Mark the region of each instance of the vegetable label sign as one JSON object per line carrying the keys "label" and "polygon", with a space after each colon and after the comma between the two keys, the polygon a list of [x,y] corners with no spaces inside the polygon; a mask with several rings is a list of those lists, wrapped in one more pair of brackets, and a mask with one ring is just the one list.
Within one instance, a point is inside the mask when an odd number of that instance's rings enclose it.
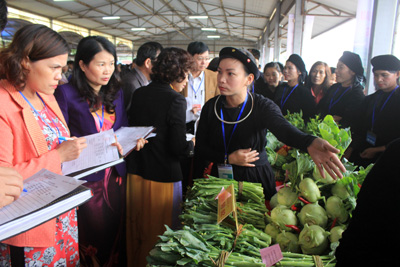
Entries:
{"label": "vegetable label sign", "polygon": [[218,199],[218,211],[217,224],[221,223],[230,213],[234,212],[234,216],[236,221],[236,226],[238,227],[237,217],[236,212],[236,203],[234,191],[234,186],[232,183],[229,187],[219,193],[217,197]]}
{"label": "vegetable label sign", "polygon": [[260,252],[262,260],[263,263],[266,264],[266,267],[271,267],[282,259],[283,259],[283,255],[281,250],[279,244],[276,244],[269,247],[262,249],[260,249]]}

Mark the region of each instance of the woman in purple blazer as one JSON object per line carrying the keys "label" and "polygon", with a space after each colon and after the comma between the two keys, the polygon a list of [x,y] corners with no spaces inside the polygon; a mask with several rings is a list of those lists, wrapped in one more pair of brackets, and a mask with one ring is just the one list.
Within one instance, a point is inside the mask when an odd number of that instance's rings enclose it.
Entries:
{"label": "woman in purple blazer", "polygon": [[[124,107],[123,93],[115,76],[116,52],[114,45],[105,38],[97,36],[89,36],[81,40],[78,45],[72,77],[69,83],[59,86],[55,93],[55,95],[72,135],[78,137],[92,134],[111,129],[116,130],[123,126],[128,126],[127,118]],[[84,265],[95,265],[94,260],[101,266],[121,266],[125,264],[125,237],[124,232],[125,224],[126,167],[124,163],[118,165],[85,177],[87,181],[84,185],[91,188],[94,194],[93,198],[78,209],[79,240],[80,244],[81,260]]]}

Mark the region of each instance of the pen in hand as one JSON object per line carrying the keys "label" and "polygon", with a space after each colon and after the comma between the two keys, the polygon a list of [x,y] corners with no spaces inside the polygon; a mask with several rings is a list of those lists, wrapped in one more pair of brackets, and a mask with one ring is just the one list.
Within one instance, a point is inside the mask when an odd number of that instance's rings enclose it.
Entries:
{"label": "pen in hand", "polygon": [[60,142],[60,143],[64,141],[73,140],[75,140],[73,138],[60,136],[59,138],[58,136],[58,138]]}

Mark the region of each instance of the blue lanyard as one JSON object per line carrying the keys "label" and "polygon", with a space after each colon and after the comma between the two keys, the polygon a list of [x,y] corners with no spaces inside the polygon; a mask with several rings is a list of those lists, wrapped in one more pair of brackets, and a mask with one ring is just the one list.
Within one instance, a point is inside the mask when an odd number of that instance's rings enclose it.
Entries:
{"label": "blue lanyard", "polygon": [[[380,97],[376,99],[375,103],[374,103],[372,116],[371,129],[373,132],[374,125],[376,120],[375,115],[376,109],[376,105]],[[383,110],[387,103],[394,93],[399,87],[400,86],[396,86],[396,87],[389,95],[382,106],[379,111],[380,113]],[[382,90],[380,94],[382,95]]]}
{"label": "blue lanyard", "polygon": [[[52,118],[48,117],[51,119],[52,123],[57,130],[57,132],[55,131],[41,115],[33,106],[30,102],[24,95],[20,90],[19,92],[26,102],[29,104],[31,108],[42,121],[42,122],[46,124],[46,126],[50,129],[52,133],[58,137],[59,141],[59,143],[66,140],[66,138],[62,136],[62,135],[59,129]],[[50,114],[49,113],[44,101],[43,100],[40,96],[41,95],[37,94],[39,98],[42,102],[48,114]],[[58,131],[58,135],[57,133]]]}
{"label": "blue lanyard", "polygon": [[332,97],[330,101],[328,113],[332,112],[331,111],[331,108],[337,104],[340,100],[347,92],[347,91],[351,89],[351,86],[348,87],[339,97],[339,98],[334,101],[333,100],[338,91],[341,87],[341,86],[337,88]]}
{"label": "blue lanyard", "polygon": [[255,89],[254,85],[255,81],[253,81],[252,86],[252,93],[254,94]]}
{"label": "blue lanyard", "polygon": [[194,77],[191,83],[190,84],[195,96],[196,99],[197,97],[197,93],[200,89],[204,79],[205,79],[204,75],[203,78],[202,78],[198,87],[197,90],[195,90],[193,85]]}
{"label": "blue lanyard", "polygon": [[[228,148],[234,132],[236,130],[237,124],[235,124],[233,129],[228,143],[226,142],[225,131],[224,122],[221,122],[222,127],[223,141],[224,141],[225,155],[224,163],[226,164],[226,163],[228,159]],[[246,105],[248,98],[248,94],[246,94],[246,98],[243,104],[239,114],[236,121],[240,120],[242,114]],[[224,120],[222,108],[222,106],[220,110],[221,119]]]}
{"label": "blue lanyard", "polygon": [[99,123],[100,127],[100,132],[101,132],[103,127],[104,121],[104,106],[102,103],[102,118],[100,119],[99,115],[98,115],[96,110],[95,113],[98,118]]}
{"label": "blue lanyard", "polygon": [[284,100],[284,96],[286,91],[286,87],[285,85],[284,89],[281,99],[280,105],[281,109],[282,109],[285,104],[290,96],[296,88],[297,88],[298,84],[297,85],[293,87],[293,88],[285,99]]}

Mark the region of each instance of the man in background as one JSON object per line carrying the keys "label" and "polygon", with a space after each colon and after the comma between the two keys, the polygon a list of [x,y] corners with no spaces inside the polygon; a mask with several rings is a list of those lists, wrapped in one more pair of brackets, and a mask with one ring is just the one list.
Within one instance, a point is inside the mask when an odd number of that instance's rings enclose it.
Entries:
{"label": "man in background", "polygon": [[145,86],[149,84],[151,80],[150,76],[152,72],[153,63],[163,48],[161,44],[157,42],[148,42],[139,47],[136,58],[135,63],[135,67],[131,69],[132,70],[122,77],[122,87],[124,95],[124,101],[125,107],[128,112],[131,104],[131,99],[133,94],[135,90],[141,87]]}
{"label": "man in background", "polygon": [[67,63],[67,69],[65,73],[66,78],[69,80],[70,80],[73,70],[74,65],[74,61],[72,60],[68,60]]}
{"label": "man in background", "polygon": [[217,82],[217,73],[214,72],[207,69],[210,60],[209,55],[209,47],[203,42],[196,41],[190,43],[187,48],[187,51],[192,55],[195,62],[194,66],[189,75],[187,86],[183,89],[182,93],[185,97],[187,102],[186,119],[187,133],[195,134],[195,123],[200,115],[201,109],[205,103],[211,98],[219,94]]}
{"label": "man in background", "polygon": [[259,62],[260,56],[261,56],[260,51],[256,49],[251,48],[247,50],[254,56],[258,69],[259,67],[260,74],[258,79],[254,81],[252,85],[251,92],[262,91],[267,85],[264,79],[264,75],[263,74],[260,70],[261,70],[261,66]]}
{"label": "man in background", "polygon": [[259,50],[257,49],[252,48],[248,49],[248,50],[254,57],[255,58],[258,69],[261,71],[262,68],[261,67],[259,60],[261,56],[261,54]]}

